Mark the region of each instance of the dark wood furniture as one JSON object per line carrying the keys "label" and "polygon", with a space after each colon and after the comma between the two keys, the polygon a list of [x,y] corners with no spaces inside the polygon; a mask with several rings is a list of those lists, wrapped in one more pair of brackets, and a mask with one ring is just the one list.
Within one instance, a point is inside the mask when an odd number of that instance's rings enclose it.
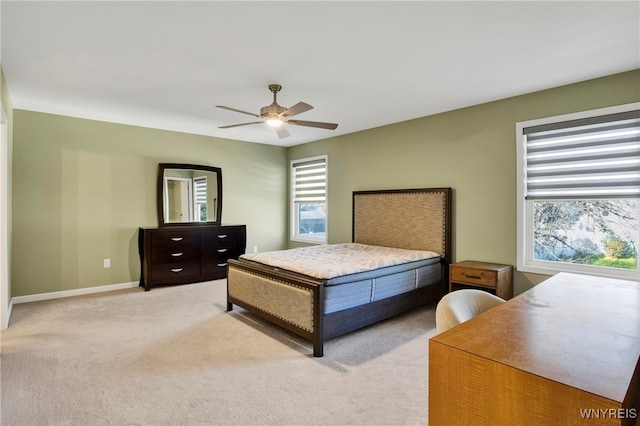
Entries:
{"label": "dark wood furniture", "polygon": [[429,344],[429,425],[568,425],[637,425],[640,414],[640,282],[560,273],[520,295],[430,339]]}
{"label": "dark wood furniture", "polygon": [[152,287],[159,285],[174,284],[182,284],[226,278],[227,272],[227,263],[229,259],[236,259],[245,252],[246,242],[246,225],[201,225],[199,226],[167,226],[159,228],[139,228],[139,251],[141,263],[141,275],[140,284],[147,292]]}
{"label": "dark wood furniture", "polygon": [[[222,210],[222,170],[217,167],[201,165],[174,163],[159,163],[157,186],[157,201],[158,221],[160,226],[200,226],[204,224],[210,224],[221,225]],[[171,182],[176,183],[182,181],[187,187],[181,185],[171,186]],[[200,187],[196,182],[201,182]],[[199,210],[204,208],[204,213]],[[194,204],[194,200],[200,202]]]}
{"label": "dark wood furniture", "polygon": [[426,303],[437,301],[446,293],[451,252],[451,188],[431,188],[425,189],[370,191],[357,191],[353,193],[353,242],[365,244],[433,251],[441,255],[441,279],[438,283],[384,299],[371,302],[352,308],[327,314],[324,310],[325,289],[323,280],[312,278],[278,268],[261,265],[253,262],[229,260],[229,269],[227,283],[227,310],[231,311],[235,304],[312,342],[314,357],[323,356],[323,345],[326,340],[378,322]]}
{"label": "dark wood furniture", "polygon": [[513,294],[513,267],[510,265],[466,260],[450,265],[449,284],[449,291],[453,291],[461,288],[480,288],[488,291],[506,300],[512,298]]}

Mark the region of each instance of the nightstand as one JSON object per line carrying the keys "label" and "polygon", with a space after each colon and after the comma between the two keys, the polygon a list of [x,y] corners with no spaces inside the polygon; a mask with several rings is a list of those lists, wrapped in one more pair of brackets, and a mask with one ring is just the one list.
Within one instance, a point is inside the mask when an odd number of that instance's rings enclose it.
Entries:
{"label": "nightstand", "polygon": [[474,287],[487,290],[506,300],[511,298],[513,294],[513,267],[510,265],[466,260],[450,265],[449,286],[449,291],[453,291],[457,289],[464,288]]}

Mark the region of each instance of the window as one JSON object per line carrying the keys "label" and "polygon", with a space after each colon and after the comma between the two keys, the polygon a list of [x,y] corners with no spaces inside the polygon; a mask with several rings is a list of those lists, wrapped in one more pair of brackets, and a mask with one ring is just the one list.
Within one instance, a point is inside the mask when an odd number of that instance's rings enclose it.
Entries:
{"label": "window", "polygon": [[290,177],[291,181],[291,240],[313,243],[327,243],[327,156],[321,156],[291,161]]}
{"label": "window", "polygon": [[561,271],[631,279],[638,279],[639,273],[637,258],[640,222],[640,103],[517,123],[518,183],[518,271],[553,274]]}
{"label": "window", "polygon": [[193,178],[194,186],[194,217],[196,221],[207,222],[207,176],[202,176]]}

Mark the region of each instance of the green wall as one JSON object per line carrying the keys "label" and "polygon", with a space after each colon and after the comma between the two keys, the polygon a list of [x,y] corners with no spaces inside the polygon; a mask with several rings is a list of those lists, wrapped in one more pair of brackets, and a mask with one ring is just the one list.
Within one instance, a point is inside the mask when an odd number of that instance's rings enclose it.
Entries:
{"label": "green wall", "polygon": [[[329,243],[346,242],[351,240],[351,193],[355,190],[451,186],[454,190],[453,261],[472,259],[516,264],[516,169],[515,122],[543,117],[640,101],[640,70],[629,72],[480,105],[289,148],[278,147],[18,110],[13,110],[13,194],[12,297],[136,281],[140,271],[137,250],[137,227],[156,226],[156,183],[158,162],[183,162],[217,166],[223,168],[223,223],[247,223],[249,249],[257,244],[260,251],[279,249],[294,245],[287,241],[288,160],[324,154],[329,155]],[[544,280],[546,276],[515,273],[515,293],[519,293]],[[103,269],[103,258],[111,258],[112,268]]]}
{"label": "green wall", "polygon": [[[289,160],[324,154],[329,156],[328,238],[330,243],[351,241],[351,192],[355,190],[433,187],[450,187],[454,188],[453,205],[453,261],[469,259],[516,265],[516,155],[515,124],[520,121],[640,101],[640,70],[629,72],[462,109],[293,147],[288,150]],[[547,276],[515,273],[514,293],[519,293],[544,280]]]}
{"label": "green wall", "polygon": [[[286,178],[287,168],[285,148],[215,138],[20,110],[14,110],[13,196],[13,223],[12,296],[19,296],[139,281],[140,271],[137,243],[138,226],[157,226],[156,187],[158,163],[173,162],[211,165],[223,169],[223,224],[247,224],[247,247],[258,245],[260,250],[280,249],[286,247]],[[111,269],[102,268],[105,257],[111,259]]]}

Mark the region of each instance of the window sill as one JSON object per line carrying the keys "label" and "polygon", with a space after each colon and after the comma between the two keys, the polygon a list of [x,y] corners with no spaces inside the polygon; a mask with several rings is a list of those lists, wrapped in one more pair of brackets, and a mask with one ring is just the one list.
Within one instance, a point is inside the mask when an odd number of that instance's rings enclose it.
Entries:
{"label": "window sill", "polygon": [[293,237],[295,238],[290,238],[290,241],[295,242],[299,242],[319,245],[327,243],[326,239],[311,238],[299,237]]}
{"label": "window sill", "polygon": [[558,273],[563,272],[617,279],[631,280],[636,281],[640,280],[640,270],[620,269],[604,267],[596,267],[585,265],[579,265],[565,264],[557,265],[553,264],[549,265],[545,264],[517,264],[517,272],[533,273],[552,276]]}

